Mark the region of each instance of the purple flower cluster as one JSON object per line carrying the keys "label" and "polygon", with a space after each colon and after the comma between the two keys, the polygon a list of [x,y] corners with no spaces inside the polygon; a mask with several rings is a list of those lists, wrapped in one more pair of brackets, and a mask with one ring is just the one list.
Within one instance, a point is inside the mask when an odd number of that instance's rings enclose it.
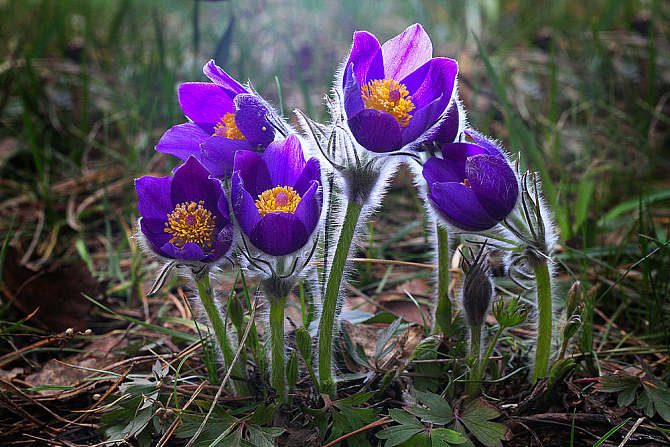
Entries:
{"label": "purple flower cluster", "polygon": [[[150,247],[157,253],[169,258],[215,262],[229,251],[233,234],[226,193],[219,179],[231,183],[230,195],[233,213],[239,234],[266,255],[282,256],[296,252],[307,244],[319,224],[323,199],[319,161],[315,158],[305,159],[300,138],[293,133],[283,140],[276,140],[275,128],[268,118],[275,113],[265,100],[236,81],[210,60],[202,69],[211,82],[192,82],[181,84],[178,90],[180,107],[190,122],[174,126],[165,133],[156,147],[157,151],[175,156],[186,163],[174,171],[174,177],[155,178],[145,177],[136,181],[140,201],[141,227]],[[496,145],[471,129],[463,130],[456,89],[457,63],[453,59],[434,57],[431,39],[421,26],[416,24],[381,45],[375,36],[365,31],[356,32],[338,84],[343,102],[347,130],[363,151],[378,157],[398,151],[417,151],[422,162],[429,202],[445,222],[467,231],[488,230],[507,217],[515,206],[518,195],[517,177],[504,155]]]}
{"label": "purple flower cluster", "polygon": [[286,140],[275,141],[275,130],[267,118],[273,112],[264,100],[246,89],[210,60],[203,68],[204,74],[213,82],[207,83],[194,82],[181,84],[178,90],[180,106],[190,122],[172,127],[163,136],[156,147],[159,152],[176,156],[186,162],[174,170],[174,177],[143,177],[135,181],[139,199],[140,227],[148,247],[155,253],[166,258],[207,263],[217,262],[231,250],[234,232],[226,193],[220,180],[232,178],[232,208],[238,227],[254,247],[271,256],[280,256],[292,253],[304,247],[316,228],[321,215],[322,199],[319,162],[314,158],[305,161],[301,144],[297,136],[291,134]]}

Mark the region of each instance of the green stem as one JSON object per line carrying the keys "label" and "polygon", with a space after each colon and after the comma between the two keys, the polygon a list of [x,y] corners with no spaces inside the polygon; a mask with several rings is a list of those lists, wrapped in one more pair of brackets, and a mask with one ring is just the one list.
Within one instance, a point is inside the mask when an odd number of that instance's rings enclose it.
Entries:
{"label": "green stem", "polygon": [[447,337],[452,324],[452,307],[449,295],[450,269],[451,260],[450,255],[448,230],[436,223],[437,251],[438,284],[437,299],[437,303],[432,334],[436,334],[442,331],[443,335]]}
{"label": "green stem", "polygon": [[482,329],[482,325],[470,326],[470,334],[471,338],[470,349],[470,358],[474,360],[471,368],[469,380],[466,384],[466,394],[470,395],[471,398],[478,396],[480,389],[480,373],[481,339]]}
{"label": "green stem", "polygon": [[[195,278],[197,285],[200,299],[213,329],[220,348],[222,351],[226,368],[230,366],[233,361],[235,354],[228,337],[224,323],[214,301],[214,296],[210,281],[209,272],[208,270]],[[235,380],[234,385],[236,392],[240,395],[249,395],[249,390],[244,380]],[[233,377],[245,378],[244,367],[238,362],[233,367]]]}
{"label": "green stem", "polygon": [[270,339],[271,345],[271,384],[277,393],[281,402],[287,402],[286,372],[285,361],[284,319],[285,297],[277,298],[273,297],[269,297],[270,303],[270,327],[271,335]]}
{"label": "green stem", "polygon": [[487,350],[485,354],[482,358],[478,372],[478,380],[481,380],[482,377],[487,365],[489,359],[499,339],[503,332],[504,327],[500,327],[489,345]]}
{"label": "green stem", "polygon": [[534,384],[538,378],[547,377],[552,338],[552,325],[553,321],[551,294],[551,279],[547,263],[543,262],[534,268],[534,272],[536,281],[537,297],[537,303],[539,315],[538,320],[536,348],[535,360],[532,378]]}
{"label": "green stem", "polygon": [[336,387],[332,369],[333,334],[338,298],[345,266],[362,207],[354,201],[348,201],[346,213],[329,274],[323,302],[321,319],[319,326],[319,352],[318,359],[319,365],[320,391],[331,395],[335,393]]}

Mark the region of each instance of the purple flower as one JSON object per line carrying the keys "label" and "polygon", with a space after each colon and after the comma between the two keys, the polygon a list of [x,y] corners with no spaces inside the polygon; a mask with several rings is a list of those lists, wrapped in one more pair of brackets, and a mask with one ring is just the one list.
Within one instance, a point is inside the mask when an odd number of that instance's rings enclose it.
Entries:
{"label": "purple flower", "polygon": [[[475,133],[477,139],[482,138],[482,145],[467,143],[454,143],[442,145],[442,158],[432,157],[423,165],[423,175],[429,187],[428,196],[440,216],[453,225],[467,231],[481,231],[491,228],[507,217],[515,206],[518,195],[518,185],[516,175],[497,146]],[[466,130],[466,136],[473,138]]]}
{"label": "purple flower", "polygon": [[365,31],[355,32],[352,50],[344,67],[343,85],[345,110],[349,127],[358,142],[367,149],[376,152],[388,152],[397,150],[417,140],[436,123],[450,103],[458,70],[456,61],[445,58],[432,58],[432,44],[428,35],[418,23],[407,28],[403,33],[380,45],[375,36]]}
{"label": "purple flower", "polygon": [[251,243],[263,252],[275,256],[281,256],[294,252],[304,246],[315,229],[321,215],[322,197],[320,189],[320,167],[316,158],[310,158],[306,163],[299,140],[294,134],[284,140],[271,143],[262,156],[254,152],[240,151],[235,156],[231,193],[234,213],[240,228],[248,237]]}
{"label": "purple flower", "polygon": [[196,82],[182,83],[178,90],[179,101],[183,112],[192,122],[174,126],[164,134],[156,147],[157,151],[175,156],[185,161],[193,154],[215,177],[226,178],[231,175],[235,152],[239,150],[253,150],[259,147],[264,147],[274,140],[275,131],[266,118],[269,110],[264,101],[251,93],[210,60],[203,68],[203,72],[213,82],[209,83]]}
{"label": "purple flower", "polygon": [[139,200],[138,207],[141,216],[140,223],[141,230],[150,248],[157,254],[164,257],[188,261],[196,261],[210,263],[217,261],[229,252],[232,242],[233,231],[227,200],[220,181],[211,177],[209,172],[192,155],[185,163],[174,170],[173,176],[159,177],[144,176],[134,182]]}

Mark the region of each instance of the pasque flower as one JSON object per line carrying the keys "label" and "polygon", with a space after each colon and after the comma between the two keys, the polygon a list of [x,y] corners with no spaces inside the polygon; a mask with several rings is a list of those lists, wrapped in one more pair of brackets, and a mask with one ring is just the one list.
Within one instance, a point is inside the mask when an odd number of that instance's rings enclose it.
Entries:
{"label": "pasque flower", "polygon": [[228,253],[231,247],[233,234],[227,199],[220,181],[211,177],[209,172],[192,155],[186,162],[175,169],[173,176],[159,177],[145,176],[134,181],[139,200],[138,205],[141,231],[150,249],[160,256],[185,261],[213,263],[219,260]]}
{"label": "pasque flower", "polygon": [[320,190],[320,167],[316,157],[305,161],[299,139],[294,134],[284,140],[271,143],[262,155],[248,151],[237,152],[235,156],[231,192],[234,214],[242,231],[249,239],[252,244],[263,252],[273,256],[282,256],[296,251],[305,245],[318,224],[322,206],[322,194]]}
{"label": "pasque flower", "polygon": [[418,140],[437,123],[451,101],[458,69],[456,61],[446,58],[432,58],[432,44],[428,35],[418,23],[407,28],[404,32],[381,45],[375,36],[365,31],[356,32],[351,52],[344,66],[342,85],[345,111],[349,127],[359,144],[372,152],[388,152],[395,151]]}
{"label": "pasque flower", "polygon": [[514,209],[518,196],[518,185],[516,176],[503,154],[492,143],[475,133],[466,131],[466,140],[476,141],[482,144],[468,143],[451,143],[442,146],[442,158],[432,157],[424,164],[422,173],[429,187],[428,197],[440,216],[452,225],[467,231],[483,231],[491,228],[504,219]]}
{"label": "pasque flower", "polygon": [[239,150],[253,150],[259,147],[264,147],[274,140],[275,130],[265,117],[270,111],[265,101],[251,93],[210,60],[203,68],[203,72],[212,82],[208,83],[198,82],[183,83],[179,86],[178,93],[181,109],[191,122],[174,126],[164,134],[156,147],[157,151],[175,156],[185,161],[193,154],[214,176],[222,178],[231,176],[235,152]]}

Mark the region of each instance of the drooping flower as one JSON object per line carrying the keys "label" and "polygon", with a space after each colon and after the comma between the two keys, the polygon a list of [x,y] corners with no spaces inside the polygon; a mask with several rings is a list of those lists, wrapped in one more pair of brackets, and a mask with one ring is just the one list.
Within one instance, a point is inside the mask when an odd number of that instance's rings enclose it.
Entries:
{"label": "drooping flower", "polygon": [[447,108],[452,98],[458,67],[456,61],[446,58],[432,58],[432,44],[428,35],[418,23],[407,28],[404,32],[381,45],[373,34],[364,31],[356,32],[352,49],[344,68],[342,85],[345,111],[349,127],[356,140],[365,148],[374,152],[388,152],[395,151],[420,139],[436,124]]}
{"label": "drooping flower", "polygon": [[233,231],[227,200],[221,182],[211,176],[207,169],[200,164],[192,155],[186,162],[175,169],[173,176],[159,177],[145,176],[134,181],[139,201],[140,227],[149,248],[160,256],[179,260],[212,263],[218,261],[229,252],[232,244]]}
{"label": "drooping flower", "polygon": [[271,143],[262,156],[254,152],[240,151],[235,156],[231,193],[234,213],[240,227],[253,245],[263,252],[273,256],[281,256],[297,251],[305,245],[318,224],[322,206],[322,194],[320,190],[320,168],[316,157],[305,161],[299,139],[294,134],[284,140]]}
{"label": "drooping flower", "polygon": [[[451,143],[442,146],[442,158],[432,157],[423,166],[423,176],[427,183],[429,190],[428,197],[440,216],[453,225],[467,231],[483,231],[491,228],[504,219],[514,209],[518,196],[518,185],[516,176],[505,157],[494,144],[484,139],[482,145],[471,143]],[[466,131],[466,139],[473,134]],[[476,134],[478,140],[480,135]]]}
{"label": "drooping flower", "polygon": [[174,126],[164,134],[156,147],[157,151],[175,156],[185,161],[193,154],[215,176],[220,178],[231,177],[235,151],[241,150],[253,150],[259,147],[264,147],[274,140],[275,130],[265,117],[270,112],[266,103],[259,97],[251,93],[210,60],[203,68],[203,72],[212,82],[208,83],[198,82],[183,83],[179,86],[178,93],[181,109],[191,122]]}

